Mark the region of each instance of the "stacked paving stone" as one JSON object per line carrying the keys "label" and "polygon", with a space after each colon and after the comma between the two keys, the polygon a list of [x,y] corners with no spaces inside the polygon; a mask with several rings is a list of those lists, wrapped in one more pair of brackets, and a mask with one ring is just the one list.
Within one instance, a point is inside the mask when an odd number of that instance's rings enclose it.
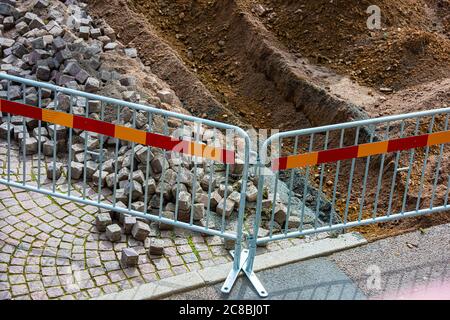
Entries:
{"label": "stacked paving stone", "polygon": [[[147,79],[151,88],[151,96],[144,100],[136,89],[137,82],[135,77],[119,73],[103,62],[106,52],[111,56],[118,55],[140,61],[135,48],[125,48],[117,41],[114,30],[101,19],[95,21],[83,11],[85,4],[75,4],[71,0],[67,6],[59,1],[44,1],[24,3],[12,1],[1,1],[0,6],[0,47],[1,71],[23,77],[52,83],[61,86],[93,93],[104,91],[121,99],[129,101],[152,104],[167,109],[173,109],[182,105],[172,90],[164,83],[149,72]],[[70,98],[61,94],[56,105],[50,104],[54,97],[53,93],[47,90],[42,90],[43,106],[68,111],[70,107]],[[89,113],[100,113],[100,101],[85,101],[80,99],[74,102],[74,114],[84,114],[87,108]],[[25,94],[27,104],[37,105],[38,95],[35,89],[29,88]],[[12,87],[9,99],[14,100],[23,98],[20,87]],[[142,69],[149,70],[141,64]],[[4,90],[1,95],[6,96]]]}

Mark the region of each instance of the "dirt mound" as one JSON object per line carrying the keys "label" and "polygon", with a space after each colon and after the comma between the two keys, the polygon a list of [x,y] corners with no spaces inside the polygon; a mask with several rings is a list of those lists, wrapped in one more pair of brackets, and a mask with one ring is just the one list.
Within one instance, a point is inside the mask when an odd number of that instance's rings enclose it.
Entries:
{"label": "dirt mound", "polygon": [[255,70],[256,61],[250,60],[248,48],[252,43],[257,45],[261,43],[257,33],[252,33],[249,26],[240,14],[240,10],[235,1],[191,1],[187,0],[150,2],[143,0],[133,0],[128,3],[134,12],[140,13],[154,28],[158,35],[165,39],[177,52],[184,63],[201,81],[221,104],[256,128],[277,128],[286,129],[298,127],[307,127],[311,125],[301,113],[296,111],[292,104],[284,99],[279,93],[271,80],[262,72]]}
{"label": "dirt mound", "polygon": [[[119,33],[119,40],[138,48],[141,59],[160,77],[168,82],[190,111],[200,116],[230,122],[232,116],[256,128],[274,128],[283,131],[351,120],[365,115],[378,116],[441,107],[447,101],[450,75],[450,47],[446,22],[450,12],[447,0],[380,0],[376,1],[328,0],[307,1],[303,0],[178,0],[174,1],[114,0],[108,2],[91,0],[91,11],[104,17]],[[371,238],[411,228],[447,220],[437,215],[429,220],[421,218],[389,223],[359,228]],[[368,31],[366,8],[374,4],[381,8],[383,29],[379,31]],[[357,205],[360,192],[355,191],[350,200],[352,205]],[[383,182],[383,189],[389,190],[391,180]],[[369,183],[367,193],[373,192],[377,186]],[[346,175],[350,169],[343,166],[341,174]],[[386,92],[377,92],[382,87],[391,88]],[[364,172],[364,162],[356,171]],[[346,185],[339,191],[346,195]]]}
{"label": "dirt mound", "polygon": [[348,56],[353,62],[350,64],[352,67],[351,75],[356,79],[373,86],[384,87],[390,87],[396,90],[404,88],[409,86],[432,81],[447,77],[450,73],[450,41],[439,35],[409,28],[405,28],[389,33],[389,40],[385,40],[383,35],[379,35],[377,40],[373,41],[364,51],[356,52],[349,52]]}
{"label": "dirt mound", "polygon": [[[155,32],[156,25],[147,22],[145,17],[131,10],[126,0],[113,0],[108,2],[92,0],[89,3],[90,12],[92,16],[105,19],[116,30],[118,39],[125,45],[137,48],[141,59],[144,65],[150,67],[152,72],[169,84],[173,88],[183,104],[183,107],[194,115],[214,120],[222,121],[225,120],[229,123],[244,126],[239,117],[232,113],[227,109],[218,101],[198,78],[196,74],[189,69],[189,65],[184,64],[174,46],[169,44]],[[150,2],[146,4],[154,5]]]}
{"label": "dirt mound", "polygon": [[[344,0],[336,1],[321,0],[315,1],[261,1],[253,0],[248,2],[254,15],[259,17],[268,29],[293,52],[306,56],[311,62],[324,65],[359,82],[376,88],[391,87],[396,90],[413,85],[450,76],[450,41],[448,37],[448,19],[450,12],[448,1],[402,0],[393,1],[389,0],[365,1]],[[381,30],[369,31],[366,23],[369,16],[366,11],[370,5],[378,5],[381,10]]]}
{"label": "dirt mound", "polygon": [[[111,24],[117,26],[121,37],[140,49],[140,54],[144,61],[150,61],[153,70],[174,87],[186,86],[189,78],[182,76],[188,68],[192,78],[198,78],[220,104],[232,114],[240,117],[255,128],[275,128],[281,130],[289,130],[345,121],[366,117],[359,104],[364,98],[354,102],[345,95],[351,92],[353,97],[360,97],[358,90],[347,87],[343,96],[329,90],[323,90],[327,85],[323,79],[335,76],[326,70],[319,70],[297,59],[253,16],[242,1],[188,1],[184,0],[151,2],[139,0],[126,1],[115,1],[125,7],[121,15],[112,15],[112,5],[96,1],[92,7],[94,11],[105,16]],[[153,56],[156,52],[145,40],[155,38],[155,34],[174,50],[181,61],[161,64],[155,61]],[[190,93],[185,94],[174,88],[182,99],[188,102],[188,109],[205,109],[194,102],[205,103]],[[172,75],[167,80],[161,72]],[[134,18],[139,23],[130,23]],[[124,13],[131,18],[123,18]],[[221,119],[228,121],[230,117]]]}

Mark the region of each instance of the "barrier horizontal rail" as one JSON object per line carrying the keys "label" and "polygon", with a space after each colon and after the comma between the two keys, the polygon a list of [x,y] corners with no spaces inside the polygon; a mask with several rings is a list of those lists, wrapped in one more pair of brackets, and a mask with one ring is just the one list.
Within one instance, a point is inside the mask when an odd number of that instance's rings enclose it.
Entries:
{"label": "barrier horizontal rail", "polygon": [[316,165],[352,159],[384,154],[392,152],[403,151],[416,148],[441,144],[450,142],[450,131],[442,131],[435,133],[396,139],[392,140],[369,143],[348,147],[295,155],[279,158],[273,160],[272,169],[274,171],[305,167],[311,165]]}
{"label": "barrier horizontal rail", "polygon": [[84,130],[123,140],[170,151],[174,151],[217,161],[228,164],[235,164],[235,154],[233,151],[209,146],[195,142],[177,139],[171,137],[119,125],[115,125],[108,122],[97,120],[53,110],[48,110],[16,102],[0,99],[0,112],[6,112],[13,115],[17,115],[46,122],[63,126],[68,128]]}

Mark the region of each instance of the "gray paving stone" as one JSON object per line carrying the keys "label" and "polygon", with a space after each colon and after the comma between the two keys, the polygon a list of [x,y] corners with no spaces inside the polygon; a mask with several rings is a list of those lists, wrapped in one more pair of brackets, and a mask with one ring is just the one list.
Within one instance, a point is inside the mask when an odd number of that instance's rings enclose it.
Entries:
{"label": "gray paving stone", "polygon": [[106,236],[108,239],[109,240],[113,242],[119,241],[121,238],[121,229],[119,225],[115,224],[111,224],[106,227]]}
{"label": "gray paving stone", "polygon": [[98,79],[91,77],[90,77],[86,80],[85,87],[85,91],[89,93],[93,93],[97,92],[100,88],[100,83]]}
{"label": "gray paving stone", "polygon": [[134,238],[139,241],[143,241],[149,236],[150,232],[150,228],[147,223],[145,223],[141,221],[137,221],[135,225],[133,227],[131,233],[133,237]]}
{"label": "gray paving stone", "polygon": [[[174,226],[170,224],[162,223],[164,222],[159,222],[158,225],[158,227],[160,231],[169,230],[173,230],[174,228]],[[174,218],[174,213],[172,212],[167,211],[163,211],[161,216],[167,219],[169,219],[173,220]]]}
{"label": "gray paving stone", "polygon": [[55,164],[52,162],[47,165],[46,175],[47,174],[47,179],[53,180],[53,176],[57,181],[61,176],[63,167],[61,163],[55,163]]}
{"label": "gray paving stone", "polygon": [[122,250],[121,257],[121,262],[124,267],[130,267],[135,266],[138,264],[138,260],[139,256],[137,252],[134,249],[130,248],[125,248]]}
{"label": "gray paving stone", "polygon": [[98,213],[96,217],[96,225],[97,229],[99,232],[103,232],[106,231],[107,226],[111,225],[112,224],[112,220],[110,214],[108,213]]}
{"label": "gray paving stone", "polygon": [[131,234],[132,228],[133,230],[133,226],[137,223],[136,218],[137,217],[129,216],[125,216],[123,219],[123,225],[124,233],[127,234]]}
{"label": "gray paving stone", "polygon": [[193,216],[194,221],[199,221],[202,219],[203,219],[205,212],[205,207],[203,203],[197,203],[193,205],[194,207],[194,211],[193,209],[194,214],[194,218]]}
{"label": "gray paving stone", "polygon": [[235,205],[235,202],[231,201],[233,200],[227,199],[225,202],[225,199],[222,199],[217,206],[216,209],[217,214],[221,215],[225,214],[226,217],[229,217],[232,213],[234,209]]}
{"label": "gray paving stone", "polygon": [[150,255],[163,255],[164,251],[164,243],[162,240],[158,239],[151,239],[150,243],[149,252]]}

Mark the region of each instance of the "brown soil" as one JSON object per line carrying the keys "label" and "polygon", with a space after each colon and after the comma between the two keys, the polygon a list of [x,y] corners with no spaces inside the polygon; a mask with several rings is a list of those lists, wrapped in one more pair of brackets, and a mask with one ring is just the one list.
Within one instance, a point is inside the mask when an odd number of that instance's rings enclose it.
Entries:
{"label": "brown soil", "polygon": [[[187,109],[195,115],[257,128],[275,128],[283,131],[351,120],[442,107],[448,102],[450,89],[450,51],[449,28],[450,6],[448,0],[377,0],[373,1],[339,0],[296,1],[284,0],[178,0],[174,1],[118,0],[105,1],[93,0],[89,2],[92,15],[101,16],[119,32],[119,40],[128,45],[137,47],[142,61],[157,75],[171,85]],[[450,222],[448,213],[428,216],[357,228],[371,240],[439,223]],[[366,7],[377,4],[382,10],[382,31],[368,31]],[[371,168],[368,182],[367,201],[373,200],[378,170],[376,165]],[[358,202],[362,192],[356,188],[351,195],[351,210],[349,219],[357,217]],[[394,201],[401,203],[403,175],[399,177]],[[380,210],[385,210],[389,194],[380,197]],[[364,172],[365,161],[356,162],[356,173]],[[346,185],[341,184],[338,191],[344,195],[340,201],[345,203]],[[382,190],[389,190],[391,182],[387,177],[382,184]],[[342,177],[348,175],[349,163],[341,168]],[[362,185],[362,177],[356,174],[354,185]],[[407,153],[403,153],[400,162],[403,167],[407,161]],[[427,187],[433,183],[431,172],[426,177]],[[329,170],[324,181],[333,179],[333,170]],[[379,92],[384,87],[393,89],[392,93]],[[412,190],[408,203],[415,201]],[[386,164],[393,160],[390,154]],[[450,152],[445,148],[444,157]],[[417,182],[417,173],[412,179]],[[425,198],[430,196],[426,189]]]}
{"label": "brown soil", "polygon": [[[450,9],[449,1],[411,0],[364,0],[360,1],[348,0],[331,1],[326,0],[308,1],[276,1],[253,0],[253,6],[262,5],[267,9],[261,18],[267,28],[271,30],[292,52],[299,53],[309,58],[311,62],[331,68],[342,74],[346,74],[356,81],[376,88],[389,87],[396,90],[420,83],[426,82],[450,76],[450,44],[448,22]],[[381,8],[382,30],[376,31],[367,30],[366,22],[368,15],[365,10],[371,5],[377,5]]]}
{"label": "brown soil", "polygon": [[[186,101],[186,108],[195,114],[219,120],[228,120],[232,115],[255,128],[275,128],[281,130],[295,129],[358,118],[366,117],[353,102],[345,99],[345,95],[351,93],[356,97],[360,96],[359,88],[336,89],[337,94],[327,92],[323,87],[327,87],[329,77],[338,77],[327,70],[316,68],[290,54],[282,44],[269,32],[265,29],[260,21],[245,10],[244,4],[239,1],[192,1],[188,0],[151,2],[136,0],[114,0],[109,3],[101,1],[92,1],[91,10],[94,14],[104,17],[112,25],[118,29],[121,42],[137,47],[145,64],[151,66],[153,72],[172,86],[182,100]],[[222,108],[214,113],[214,108],[206,107],[202,96],[205,92],[190,92],[186,89],[187,85],[198,78]],[[116,15],[117,7],[121,7],[121,15]]]}
{"label": "brown soil", "polygon": [[[144,13],[146,19],[151,22],[159,34],[175,48],[183,60],[214,95],[220,103],[256,128],[277,128],[282,124],[288,127],[306,127],[310,125],[302,116],[294,115],[287,120],[285,116],[292,113],[292,106],[277,93],[272,82],[266,79],[265,74],[255,72],[254,67],[245,57],[246,46],[253,40],[250,32],[243,33],[236,25],[242,26],[243,22],[233,1],[220,1],[215,3],[210,1],[154,1],[136,0],[129,2],[134,11]],[[274,105],[280,111],[284,110],[288,112],[273,112]]]}

